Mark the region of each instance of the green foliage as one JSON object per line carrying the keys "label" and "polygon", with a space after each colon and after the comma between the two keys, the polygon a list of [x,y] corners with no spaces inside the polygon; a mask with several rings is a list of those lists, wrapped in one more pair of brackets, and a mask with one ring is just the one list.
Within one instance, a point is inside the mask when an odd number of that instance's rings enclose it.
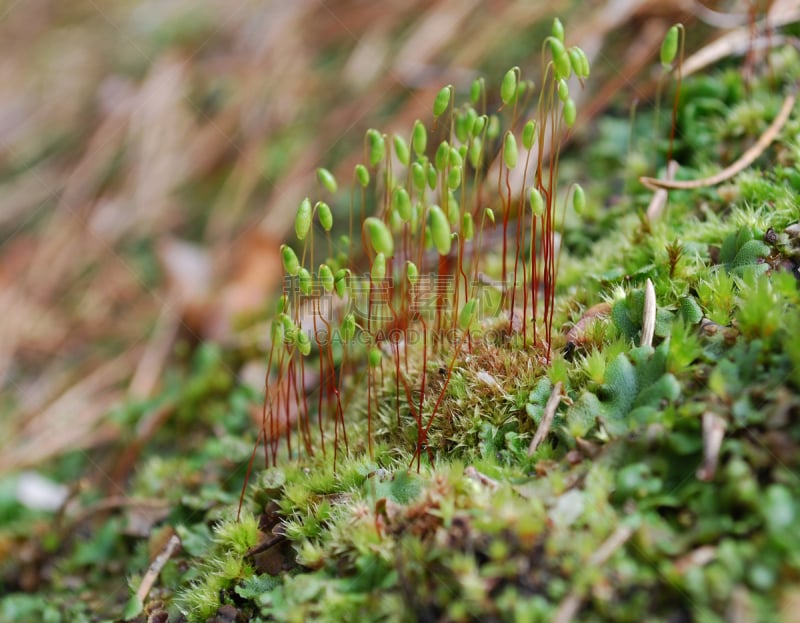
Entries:
{"label": "green foliage", "polygon": [[755,270],[759,272],[767,271],[768,265],[758,262],[769,254],[770,249],[763,241],[755,239],[754,231],[748,228],[744,228],[725,237],[720,250],[720,261],[730,273],[741,275],[748,270]]}
{"label": "green foliage", "polygon": [[[616,327],[622,335],[631,340],[638,341],[641,335],[643,311],[644,307],[644,288],[637,288],[627,293],[625,297],[616,301],[612,306],[611,317]],[[666,309],[658,307],[656,311],[655,336],[664,337],[669,336],[669,328],[673,318],[673,313]]]}

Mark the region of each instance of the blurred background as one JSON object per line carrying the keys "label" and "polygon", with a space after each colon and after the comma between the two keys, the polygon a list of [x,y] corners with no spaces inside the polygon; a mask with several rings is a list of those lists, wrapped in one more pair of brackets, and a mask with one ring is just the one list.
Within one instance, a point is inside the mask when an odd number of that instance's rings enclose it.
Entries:
{"label": "blurred background", "polygon": [[407,133],[417,117],[428,122],[434,93],[447,82],[463,92],[477,75],[485,75],[491,89],[509,66],[519,65],[527,78],[539,71],[539,43],[558,14],[566,25],[569,43],[580,45],[592,60],[593,74],[579,104],[581,126],[575,140],[585,140],[595,114],[612,109],[625,119],[633,103],[652,100],[661,38],[673,22],[692,24],[690,45],[696,48],[728,29],[747,25],[748,12],[772,10],[781,2],[696,2],[692,0],[384,0],[128,0],[8,0],[0,3],[0,390],[0,473],[35,465],[68,451],[104,444],[118,437],[117,425],[106,416],[116,404],[153,395],[179,340],[256,344],[265,336],[240,333],[235,326],[264,312],[281,280],[278,247],[291,226],[299,199],[319,192],[313,171],[321,165],[332,169],[343,187],[360,157],[363,132],[370,127]]}

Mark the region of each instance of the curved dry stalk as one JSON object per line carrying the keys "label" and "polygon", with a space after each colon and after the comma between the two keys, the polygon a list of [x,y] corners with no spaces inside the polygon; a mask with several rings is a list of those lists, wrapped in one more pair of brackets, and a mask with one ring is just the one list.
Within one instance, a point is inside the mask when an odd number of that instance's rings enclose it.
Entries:
{"label": "curved dry stalk", "polygon": [[780,110],[771,124],[755,144],[748,149],[739,159],[715,175],[705,178],[695,180],[677,181],[662,180],[650,177],[641,177],[640,180],[643,185],[652,190],[656,191],[660,189],[673,190],[691,190],[716,185],[733,177],[745,169],[757,159],[775,139],[788,119],[796,101],[796,94],[791,94],[786,97]]}
{"label": "curved dry stalk", "polygon": [[[652,222],[659,218],[666,208],[668,197],[668,191],[662,188],[655,191],[646,212],[647,220]],[[670,160],[667,166],[666,173],[666,181],[672,181],[676,175],[679,165],[675,160]]]}

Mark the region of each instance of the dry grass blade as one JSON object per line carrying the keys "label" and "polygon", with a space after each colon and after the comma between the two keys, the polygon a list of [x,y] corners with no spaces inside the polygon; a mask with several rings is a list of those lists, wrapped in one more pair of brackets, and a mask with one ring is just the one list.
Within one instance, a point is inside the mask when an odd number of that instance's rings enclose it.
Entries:
{"label": "dry grass blade", "polygon": [[641,341],[641,346],[652,346],[656,321],[656,299],[654,287],[652,281],[648,278],[645,285],[645,291],[643,313],[643,319]]}
{"label": "dry grass blade", "polygon": [[679,181],[660,180],[652,177],[640,177],[641,183],[650,189],[656,191],[660,189],[673,190],[692,190],[716,185],[733,177],[751,165],[767,148],[774,141],[789,118],[796,101],[796,94],[790,94],[785,99],[777,116],[755,144],[751,147],[736,161],[715,175],[705,178],[695,180]]}
{"label": "dry grass blade", "polygon": [[726,428],[726,423],[724,419],[712,412],[704,412],[702,419],[703,441],[703,463],[697,471],[697,479],[704,481],[712,481],[715,475],[719,457],[721,446]]}
{"label": "dry grass blade", "polygon": [[0,452],[0,473],[34,465],[66,451],[87,447],[116,436],[116,427],[110,425],[102,426],[103,420],[111,406],[118,403],[122,395],[119,385],[127,376],[138,353],[132,350],[98,368],[83,380],[72,387],[42,411],[28,418],[24,426],[18,432],[7,435]]}
{"label": "dry grass blade", "polygon": [[[753,41],[753,33],[749,25],[742,25],[712,42],[690,56],[683,64],[682,73],[685,77],[693,74],[714,63],[726,57],[746,54],[749,50],[776,46],[792,40],[779,35],[760,37]],[[762,22],[756,25],[757,30],[762,31],[779,27],[796,22],[800,19],[800,9],[795,0],[786,0],[781,2],[774,2],[770,8],[767,23]]]}
{"label": "dry grass blade", "polygon": [[551,427],[557,409],[561,400],[561,394],[563,386],[561,382],[557,382],[554,386],[545,406],[542,419],[531,443],[528,450],[528,456],[531,456],[546,437]]}
{"label": "dry grass blade", "polygon": [[172,556],[177,552],[181,545],[180,539],[176,534],[172,534],[163,548],[153,560],[149,566],[136,592],[136,597],[143,602],[149,593],[157,578],[163,568]]}

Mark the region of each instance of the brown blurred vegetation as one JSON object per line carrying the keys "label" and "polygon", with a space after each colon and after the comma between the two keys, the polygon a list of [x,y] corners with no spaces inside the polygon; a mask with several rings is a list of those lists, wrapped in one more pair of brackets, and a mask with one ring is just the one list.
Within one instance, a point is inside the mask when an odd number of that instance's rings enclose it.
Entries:
{"label": "brown blurred vegetation", "polygon": [[[671,23],[696,21],[699,4],[688,0],[549,0],[408,0],[378,1],[115,0],[25,0],[0,3],[0,388],[0,471],[34,464],[69,449],[91,446],[114,437],[115,429],[102,418],[112,405],[130,396],[146,397],[154,391],[177,336],[234,341],[231,319],[267,305],[280,277],[277,248],[292,221],[299,199],[319,192],[313,174],[316,166],[330,167],[344,186],[360,153],[361,136],[369,126],[406,133],[415,118],[429,119],[433,94],[447,82],[463,89],[481,72],[496,86],[502,71],[517,63],[528,76],[538,71],[539,50],[534,48],[556,13],[565,21],[570,42],[580,45],[593,61],[593,77],[581,108],[584,122],[618,96],[623,106],[645,98],[661,37]],[[710,2],[705,5],[733,13],[731,26],[742,24],[743,3]],[[701,24],[694,34],[704,41],[720,31]]]}

